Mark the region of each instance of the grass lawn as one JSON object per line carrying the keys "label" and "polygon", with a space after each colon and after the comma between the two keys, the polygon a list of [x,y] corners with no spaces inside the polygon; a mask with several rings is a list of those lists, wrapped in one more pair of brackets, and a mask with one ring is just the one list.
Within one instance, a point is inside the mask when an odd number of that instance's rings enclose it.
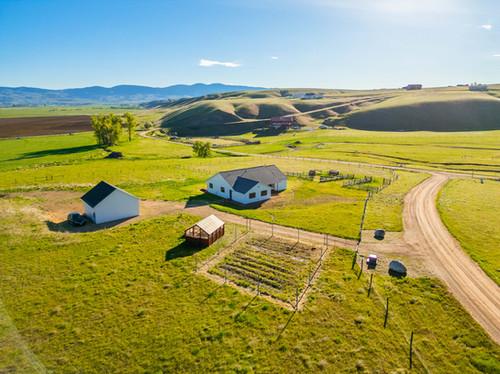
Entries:
{"label": "grass lawn", "polygon": [[[49,233],[44,227],[33,200],[3,198],[0,203],[3,214],[0,224],[1,247],[0,298],[27,346],[50,371],[98,373],[107,372],[302,372],[322,370],[333,372],[402,372],[408,365],[408,336],[414,330],[415,371],[458,373],[469,372],[499,372],[500,351],[438,281],[426,278],[395,280],[377,274],[371,297],[367,297],[367,275],[357,279],[356,270],[351,271],[351,252],[337,249],[325,263],[305,310],[294,314],[264,300],[243,294],[228,286],[220,286],[193,272],[196,263],[211,256],[224,242],[198,252],[185,245],[180,237],[184,229],[198,218],[185,215],[173,215],[94,233],[78,234]],[[14,356],[0,354],[0,371],[9,371],[16,362]],[[388,296],[392,298],[388,326],[383,330],[384,300]],[[0,353],[16,350],[7,339],[0,347]],[[230,226],[225,240],[232,238]],[[1,329],[0,342],[5,335],[6,329]]]}
{"label": "grass lawn", "polygon": [[456,179],[450,181],[441,192],[438,199],[438,208],[444,223],[452,234],[460,243],[462,247],[496,283],[500,285],[500,253],[499,249],[500,237],[500,182],[486,181],[482,184],[477,180],[470,180]]}
{"label": "grass lawn", "polygon": [[[265,203],[257,209],[238,207],[213,202],[212,206],[220,210],[241,215],[246,217],[293,227],[297,227],[312,231],[328,233],[336,236],[348,238],[359,238],[359,226],[361,219],[364,202],[367,195],[366,191],[342,187],[342,181],[322,183],[295,178],[288,178],[288,188],[278,196]],[[399,178],[388,187],[372,197],[368,204],[365,228],[370,229],[383,228],[389,231],[402,231],[402,213],[404,196],[413,187],[425,179],[428,175],[420,173],[398,172]]]}

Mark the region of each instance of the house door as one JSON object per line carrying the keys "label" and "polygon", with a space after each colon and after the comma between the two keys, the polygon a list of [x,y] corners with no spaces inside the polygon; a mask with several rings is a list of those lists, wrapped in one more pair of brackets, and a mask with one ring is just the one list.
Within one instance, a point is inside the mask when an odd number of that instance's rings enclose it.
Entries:
{"label": "house door", "polygon": [[232,190],[230,190],[229,193],[229,199],[232,200]]}

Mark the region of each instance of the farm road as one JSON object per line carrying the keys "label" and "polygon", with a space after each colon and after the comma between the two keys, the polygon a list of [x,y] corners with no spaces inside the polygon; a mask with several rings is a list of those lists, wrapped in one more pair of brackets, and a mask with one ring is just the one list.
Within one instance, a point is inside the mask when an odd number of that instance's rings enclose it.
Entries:
{"label": "farm road", "polygon": [[461,304],[498,344],[500,344],[500,289],[461,248],[459,244],[451,235],[441,221],[436,205],[437,193],[449,178],[443,174],[434,174],[433,176],[412,189],[405,199],[403,216],[404,224],[404,240],[416,254],[420,254],[424,258],[429,269],[445,282],[449,289]]}

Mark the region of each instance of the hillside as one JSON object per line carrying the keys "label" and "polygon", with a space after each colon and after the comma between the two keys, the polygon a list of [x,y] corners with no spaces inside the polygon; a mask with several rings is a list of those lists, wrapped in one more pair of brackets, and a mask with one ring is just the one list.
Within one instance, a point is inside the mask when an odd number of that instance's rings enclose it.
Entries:
{"label": "hillside", "polygon": [[357,129],[368,130],[393,131],[465,131],[492,130],[500,128],[500,100],[484,93],[460,92],[436,92],[428,93],[424,91],[415,94],[391,99],[379,104],[366,107],[361,110],[348,114],[342,121],[346,126]]}
{"label": "hillside", "polygon": [[[347,126],[356,129],[390,131],[459,131],[500,129],[500,100],[496,98],[497,90],[485,93],[469,92],[465,87],[452,87],[450,88],[426,89],[421,91],[387,90],[360,91],[307,89],[279,90],[267,90],[256,92],[239,92],[227,94],[219,94],[170,102],[156,103],[150,107],[169,109],[169,113],[162,119],[162,127],[168,128],[183,136],[237,135],[252,131],[266,130],[269,134],[269,118],[277,116],[292,116],[300,126],[317,127],[322,124]],[[293,97],[300,91],[321,94],[321,98],[307,99]]]}
{"label": "hillside", "polygon": [[159,100],[177,99],[188,97],[196,97],[214,93],[221,93],[234,91],[251,90],[259,90],[263,88],[235,85],[228,85],[216,83],[210,84],[204,84],[199,83],[191,85],[176,85],[165,87],[153,87],[133,85],[120,85],[108,88],[106,87],[97,86],[56,90],[27,87],[0,87],[0,106],[27,106],[50,105],[77,105],[100,104],[137,104],[150,101]]}
{"label": "hillside", "polygon": [[299,125],[317,127],[326,119],[334,119],[341,113],[346,113],[361,108],[367,103],[379,103],[386,99],[388,92],[366,93],[350,93],[328,90],[320,91],[325,94],[323,98],[307,100],[285,96],[278,89],[258,92],[246,92],[227,94],[211,95],[195,99],[183,100],[159,105],[155,108],[167,108],[171,111],[163,118],[162,126],[170,129],[184,136],[202,135],[206,136],[221,135],[234,135],[268,127],[269,119],[278,116],[292,116]]}

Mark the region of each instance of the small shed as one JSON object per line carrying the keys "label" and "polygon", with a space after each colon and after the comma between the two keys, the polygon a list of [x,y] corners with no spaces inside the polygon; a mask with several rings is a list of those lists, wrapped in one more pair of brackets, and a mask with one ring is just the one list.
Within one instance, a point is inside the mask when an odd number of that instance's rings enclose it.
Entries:
{"label": "small shed", "polygon": [[86,216],[95,223],[99,224],[124,219],[134,217],[139,215],[139,199],[127,192],[102,180],[95,186],[81,197],[84,207]]}
{"label": "small shed", "polygon": [[189,228],[185,230],[184,236],[187,241],[193,244],[201,246],[208,246],[214,243],[218,239],[224,235],[224,222],[214,215],[210,215],[195,224]]}

